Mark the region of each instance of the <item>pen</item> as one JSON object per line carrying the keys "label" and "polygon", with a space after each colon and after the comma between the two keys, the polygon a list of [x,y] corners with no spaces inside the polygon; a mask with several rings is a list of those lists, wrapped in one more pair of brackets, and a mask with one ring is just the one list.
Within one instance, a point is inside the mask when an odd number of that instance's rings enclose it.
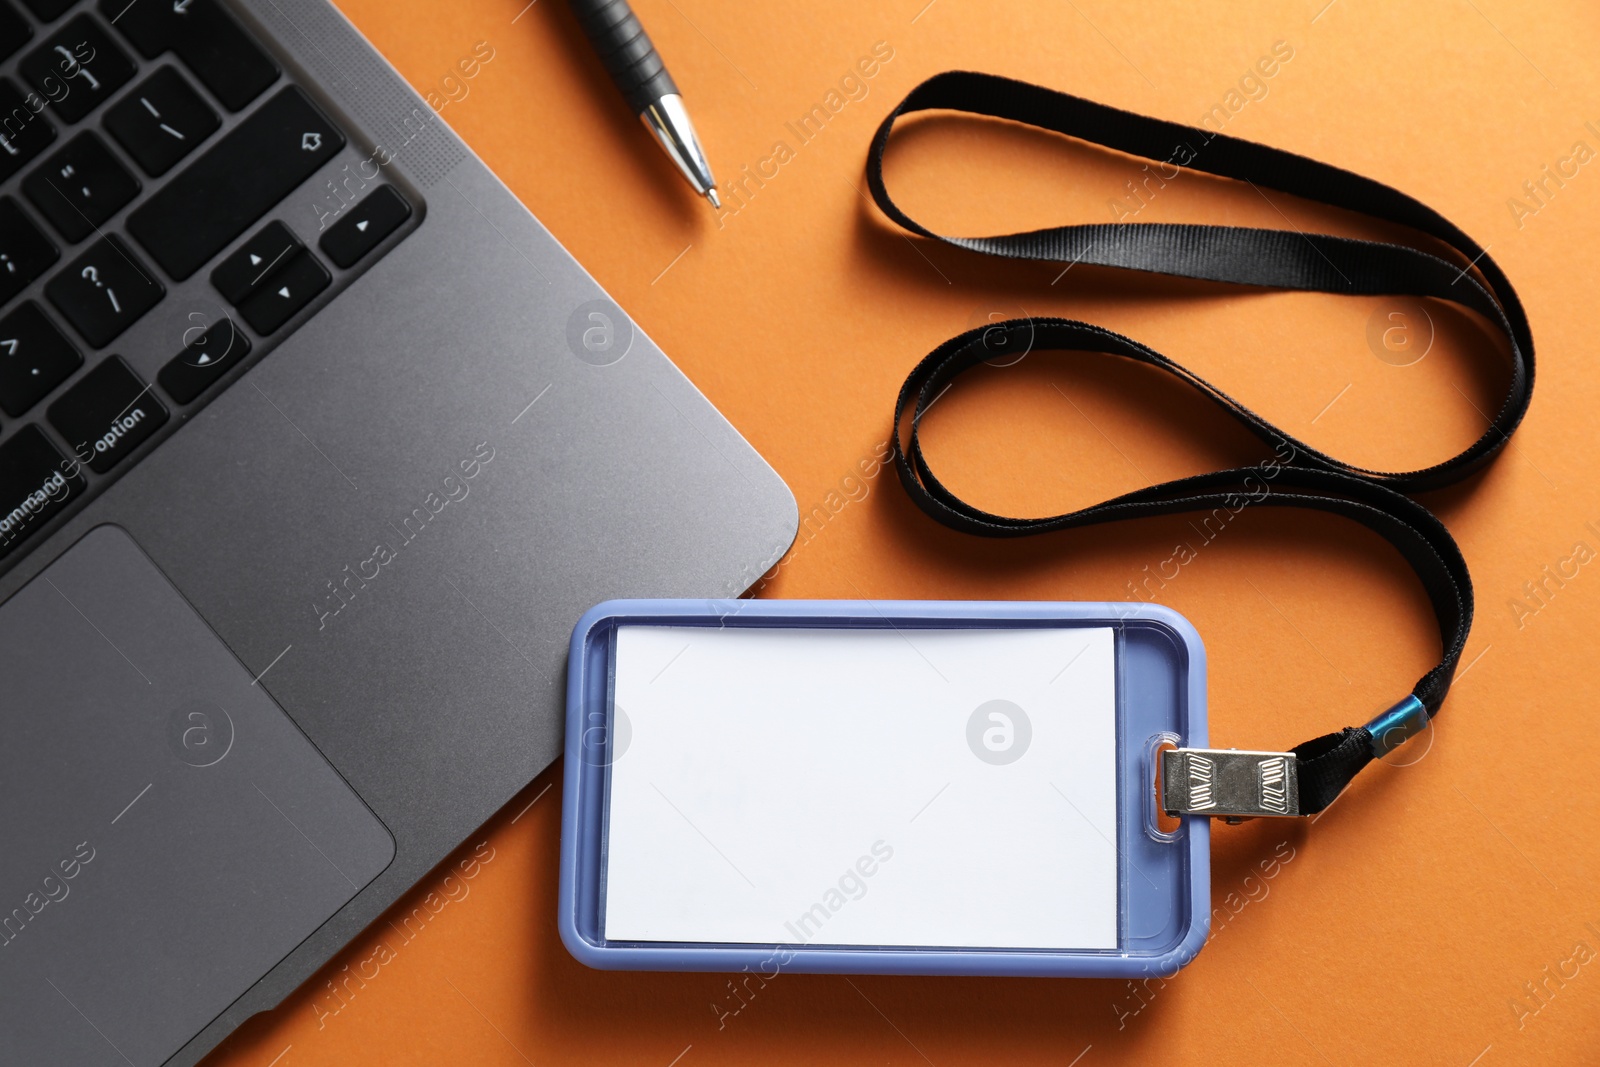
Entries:
{"label": "pen", "polygon": [[608,73],[623,95],[697,193],[706,197],[714,208],[721,208],[712,174],[677,87],[626,0],[571,0],[570,6]]}

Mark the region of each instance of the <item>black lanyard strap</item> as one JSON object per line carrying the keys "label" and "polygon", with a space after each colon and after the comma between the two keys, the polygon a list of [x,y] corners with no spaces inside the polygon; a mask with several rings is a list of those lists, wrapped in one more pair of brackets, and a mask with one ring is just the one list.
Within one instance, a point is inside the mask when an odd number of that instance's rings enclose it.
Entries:
{"label": "black lanyard strap", "polygon": [[[1457,483],[1486,465],[1507,443],[1529,406],[1534,371],[1533,340],[1520,300],[1500,268],[1473,240],[1431,208],[1383,184],[1282,150],[1124,111],[1066,94],[988,74],[947,71],[917,86],[880,125],[868,154],[867,177],[874,199],[886,216],[918,235],[976,252],[1008,258],[1109,267],[1235,284],[1351,295],[1403,295],[1446,300],[1471,309],[1499,328],[1508,342],[1512,374],[1506,396],[1485,432],[1461,453],[1428,468],[1395,473],[1348,464],[1293,437],[1174,361],[1126,337],[1084,322],[1055,318],[1012,321],[973,329],[942,344],[915,366],[896,399],[892,455],[902,484],[921,510],[953,529],[987,537],[1019,537],[1127,519],[1258,506],[1310,508],[1349,518],[1382,535],[1402,554],[1421,580],[1439,622],[1443,655],[1406,698],[1367,724],[1319,737],[1296,747],[1298,814],[1321,812],[1369,761],[1404,740],[1437,713],[1448,691],[1470,630],[1474,600],[1469,569],[1452,535],[1433,513],[1408,495]],[[1071,513],[1037,518],[1008,517],[986,512],[961,499],[937,480],[917,436],[921,415],[956,377],[999,352],[1025,350],[1031,338],[1032,349],[1107,353],[1158,368],[1188,383],[1274,450],[1274,457],[1260,464],[1162,482]],[[888,196],[882,163],[894,124],[903,114],[940,109],[1012,120],[1148,159],[1242,181],[1407,226],[1445,243],[1462,257],[1461,265],[1409,246],[1293,231],[1187,224],[1127,223],[1074,225],[990,237],[953,237],[934,233],[911,218]]]}

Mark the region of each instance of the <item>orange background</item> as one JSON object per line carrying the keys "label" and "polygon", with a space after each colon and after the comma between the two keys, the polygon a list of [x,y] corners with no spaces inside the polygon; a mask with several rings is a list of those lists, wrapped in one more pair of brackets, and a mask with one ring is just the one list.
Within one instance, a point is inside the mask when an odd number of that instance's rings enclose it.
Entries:
{"label": "orange background", "polygon": [[[677,77],[724,187],[785,142],[792,158],[720,216],[693,198],[618,99],[558,0],[342,0],[342,8],[419,91],[430,91],[483,40],[496,54],[441,113],[786,478],[804,512],[824,506],[762,595],[789,597],[1116,599],[1190,535],[1181,516],[1022,542],[974,541],[936,526],[909,505],[890,473],[850,482],[886,437],[893,394],[913,362],[942,340],[993,314],[1080,316],[1155,345],[1319,448],[1387,470],[1419,467],[1451,455],[1479,434],[1504,385],[1503,357],[1468,316],[1389,301],[1270,293],[1076,270],[992,261],[906,240],[862,196],[868,138],[886,111],[924,77],[952,67],[996,71],[1163,118],[1196,123],[1280,40],[1294,53],[1225,129],[1386,181],[1428,202],[1491,248],[1527,303],[1542,361],[1531,417],[1493,468],[1472,483],[1428,498],[1459,538],[1477,581],[1479,613],[1459,679],[1434,732],[1397,766],[1374,765],[1316,825],[1268,821],[1215,830],[1216,935],[1198,960],[1165,986],[1093,981],[783,975],[739,1001],[722,975],[599,973],[573,962],[554,931],[561,767],[550,769],[458,854],[480,860],[462,895],[340,1001],[327,985],[373,954],[387,930],[381,923],[275,1012],[255,1018],[209,1061],[212,1065],[626,1063],[1125,1063],[1580,1063],[1600,1059],[1600,851],[1591,835],[1593,636],[1600,618],[1600,563],[1556,584],[1541,572],[1600,540],[1593,434],[1600,391],[1592,340],[1600,163],[1589,164],[1538,205],[1522,189],[1582,142],[1600,150],[1600,25],[1589,4],[1446,0],[1394,5],[1358,0],[1139,5],[1096,0],[995,5],[966,0],[741,4],[702,0],[636,0],[636,9]],[[1368,717],[1404,693],[1437,656],[1435,626],[1419,586],[1383,541],[1342,520],[1248,511],[1156,596],[1194,621],[1209,645],[1214,743],[1280,747]],[[1034,354],[1014,367],[972,375],[924,420],[934,461],[955,488],[991,508],[1032,515],[1080,506],[1161,478],[1261,457],[1252,440],[1170,382],[1107,359]],[[1102,221],[1137,162],[995,124],[941,118],[908,127],[891,159],[891,183],[911,213],[948,233],[998,233],[1069,221]],[[1172,182],[1137,217],[1383,234],[1361,219],[1191,175]],[[806,145],[787,130],[880,43],[894,51],[866,86]],[[1423,359],[1378,358],[1367,324],[1399,312]],[[399,908],[407,912],[443,885],[441,869]]]}

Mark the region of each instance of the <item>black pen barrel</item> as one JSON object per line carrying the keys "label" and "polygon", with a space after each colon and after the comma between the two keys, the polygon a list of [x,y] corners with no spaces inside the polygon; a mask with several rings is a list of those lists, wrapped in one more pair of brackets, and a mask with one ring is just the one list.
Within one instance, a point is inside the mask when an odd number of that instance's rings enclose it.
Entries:
{"label": "black pen barrel", "polygon": [[665,95],[678,94],[678,89],[645,31],[626,0],[570,0],[571,8],[606,69],[634,112],[641,113]]}

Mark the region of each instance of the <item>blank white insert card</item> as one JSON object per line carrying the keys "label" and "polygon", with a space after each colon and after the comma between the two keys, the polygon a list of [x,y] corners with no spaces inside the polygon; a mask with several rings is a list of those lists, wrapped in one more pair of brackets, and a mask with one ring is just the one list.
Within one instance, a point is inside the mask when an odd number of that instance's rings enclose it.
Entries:
{"label": "blank white insert card", "polygon": [[603,925],[607,940],[815,945],[1115,949],[1118,944],[1117,775],[1114,642],[1111,628],[907,629],[621,626],[617,638]]}

